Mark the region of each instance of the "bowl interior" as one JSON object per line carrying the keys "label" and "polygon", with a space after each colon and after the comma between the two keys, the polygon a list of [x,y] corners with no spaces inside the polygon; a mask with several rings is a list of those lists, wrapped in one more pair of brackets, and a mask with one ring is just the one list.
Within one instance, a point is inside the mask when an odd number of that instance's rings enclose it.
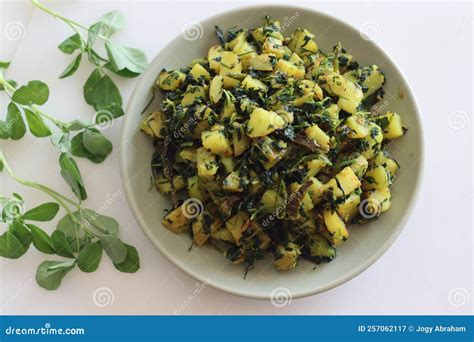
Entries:
{"label": "bowl interior", "polygon": [[[332,17],[310,10],[288,6],[269,6],[259,10],[256,6],[234,10],[218,15],[201,22],[202,29],[196,25],[200,39],[190,40],[189,36],[179,35],[159,53],[141,77],[128,105],[122,131],[121,152],[121,172],[128,201],[140,226],[154,244],[175,264],[190,275],[215,287],[235,294],[258,298],[270,298],[274,290],[280,287],[288,289],[294,298],[321,292],[343,283],[361,272],[381,256],[396,238],[402,229],[414,204],[422,169],[423,146],[422,129],[415,99],[400,71],[383,50],[370,41],[363,39],[357,30]],[[391,145],[391,152],[402,167],[392,188],[392,208],[376,220],[366,225],[352,227],[350,239],[338,248],[338,256],[332,262],[323,264],[314,269],[314,265],[306,261],[300,262],[297,268],[289,272],[278,272],[273,269],[271,256],[256,263],[256,268],[244,278],[244,265],[233,265],[214,249],[207,247],[189,249],[190,239],[188,235],[175,235],[161,225],[164,209],[170,208],[170,201],[157,192],[147,191],[151,174],[150,161],[153,151],[151,141],[138,129],[142,118],[139,114],[149,101],[151,88],[161,68],[181,68],[194,59],[204,56],[211,45],[218,43],[213,26],[217,25],[224,31],[233,26],[252,28],[261,25],[264,15],[269,15],[281,21],[287,37],[298,27],[305,27],[317,36],[315,40],[323,51],[330,51],[339,40],[345,49],[362,65],[378,64],[386,75],[386,96],[380,103],[382,111],[390,110],[400,113],[409,130],[405,136]]]}

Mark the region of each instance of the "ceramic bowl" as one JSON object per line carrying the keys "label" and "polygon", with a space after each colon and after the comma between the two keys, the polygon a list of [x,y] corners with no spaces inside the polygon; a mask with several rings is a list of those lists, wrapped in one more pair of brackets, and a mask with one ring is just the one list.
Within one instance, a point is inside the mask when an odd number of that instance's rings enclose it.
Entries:
{"label": "ceramic bowl", "polygon": [[[128,104],[122,130],[120,155],[121,174],[128,202],[139,225],[154,245],[173,263],[182,270],[198,280],[224,291],[243,296],[262,299],[289,297],[295,298],[316,294],[335,287],[351,279],[366,269],[385,253],[403,229],[414,207],[421,180],[423,159],[423,136],[421,120],[415,98],[403,74],[386,52],[358,30],[336,18],[313,10],[298,7],[270,5],[266,6],[237,8],[214,16],[199,23],[194,23],[167,45],[153,60],[138,82]],[[217,251],[209,247],[188,249],[191,242],[188,234],[176,235],[161,225],[164,210],[171,207],[170,201],[155,191],[148,191],[151,172],[150,161],[153,151],[151,140],[139,131],[142,110],[150,100],[150,91],[161,69],[182,68],[192,60],[205,56],[210,46],[217,43],[214,26],[218,26],[225,32],[232,26],[250,28],[262,25],[264,15],[269,15],[282,23],[287,37],[298,27],[304,27],[316,35],[315,39],[322,51],[330,51],[339,40],[361,65],[378,64],[386,75],[385,89],[387,94],[381,104],[381,109],[395,111],[401,114],[405,125],[409,127],[407,134],[391,145],[391,151],[401,166],[395,183],[392,187],[392,202],[390,210],[368,224],[350,227],[351,238],[337,249],[338,255],[332,262],[319,265],[316,269],[312,263],[302,260],[295,270],[287,272],[274,271],[271,255],[256,263],[256,268],[244,277],[244,266],[232,264]]]}

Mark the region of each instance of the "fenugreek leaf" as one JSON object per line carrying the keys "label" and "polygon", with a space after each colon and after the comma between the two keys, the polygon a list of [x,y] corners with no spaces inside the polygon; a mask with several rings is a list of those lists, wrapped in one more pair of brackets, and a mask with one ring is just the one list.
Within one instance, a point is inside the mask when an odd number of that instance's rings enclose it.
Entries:
{"label": "fenugreek leaf", "polygon": [[123,71],[128,73],[130,76],[134,74],[136,76],[144,71],[148,64],[147,59],[145,55],[141,50],[133,48],[125,47],[116,44],[110,41],[106,41],[105,45],[110,64],[108,65],[109,69],[115,72],[119,72]]}
{"label": "fenugreek leaf", "polygon": [[82,45],[81,40],[82,40],[79,34],[77,33],[68,38],[61,43],[58,47],[59,50],[66,54],[71,54],[78,49],[81,49]]}
{"label": "fenugreek leaf", "polygon": [[99,156],[106,156],[111,153],[113,147],[111,142],[99,131],[94,129],[86,129],[83,133],[83,144],[87,151],[89,151],[92,155]]}
{"label": "fenugreek leaf", "polygon": [[80,252],[76,260],[79,268],[84,272],[92,272],[96,271],[100,263],[102,255],[102,245],[98,242],[94,242],[96,243],[91,243],[86,245]]}
{"label": "fenugreek leaf", "polygon": [[134,273],[138,271],[140,267],[140,261],[139,257],[138,252],[135,247],[131,246],[132,245],[125,244],[127,248],[127,255],[125,259],[125,260],[120,263],[114,263],[115,268],[122,272],[129,273]]}
{"label": "fenugreek leaf", "polygon": [[70,186],[74,194],[81,200],[85,200],[87,197],[87,193],[85,189],[82,177],[76,163],[72,157],[67,153],[61,153],[59,160],[60,168],[61,166],[61,174],[65,180]]}
{"label": "fenugreek leaf", "polygon": [[41,263],[38,267],[36,274],[36,281],[40,287],[44,288],[47,290],[56,290],[60,286],[63,279],[67,273],[75,267],[75,260],[63,262],[59,261],[45,261]]}
{"label": "fenugreek leaf", "polygon": [[116,32],[125,26],[125,19],[123,15],[120,11],[112,11],[105,14],[100,18],[100,22],[104,23],[108,26],[109,30],[107,32],[105,36],[109,37]]}
{"label": "fenugreek leaf", "polygon": [[59,77],[61,79],[68,77],[72,75],[76,72],[80,65],[82,57],[82,53],[79,53],[74,59],[66,68],[61,74]]}
{"label": "fenugreek leaf", "polygon": [[27,224],[28,228],[31,230],[32,236],[32,242],[36,249],[46,254],[55,254],[55,251],[52,239],[47,233],[37,226],[32,224]]}
{"label": "fenugreek leaf", "polygon": [[73,258],[74,256],[73,251],[70,244],[69,243],[66,236],[62,231],[56,230],[52,233],[51,237],[54,248],[57,255],[65,257]]}
{"label": "fenugreek leaf", "polygon": [[6,128],[8,133],[8,137],[14,140],[18,140],[22,138],[26,131],[26,127],[23,118],[19,109],[15,103],[11,102],[8,106],[7,111],[6,124]]}
{"label": "fenugreek leaf", "polygon": [[32,134],[33,135],[37,137],[46,137],[51,135],[52,134],[50,130],[41,117],[35,112],[27,108],[24,108],[25,117],[28,124],[29,129]]}
{"label": "fenugreek leaf", "polygon": [[17,103],[23,105],[32,105],[34,104],[39,105],[43,105],[48,100],[49,96],[49,89],[47,85],[41,81],[36,80],[28,82],[26,85],[20,87],[13,93],[12,100]]}
{"label": "fenugreek leaf", "polygon": [[109,257],[112,261],[114,263],[120,264],[126,259],[128,252],[126,245],[116,236],[110,235],[106,235],[102,237],[101,236],[100,241],[101,245]]}
{"label": "fenugreek leaf", "polygon": [[84,86],[84,98],[89,105],[93,106],[96,111],[107,113],[109,118],[115,118],[123,115],[122,102],[122,97],[117,87],[113,81],[108,75],[102,74],[99,69],[95,69],[88,78]]}
{"label": "fenugreek leaf", "polygon": [[22,217],[26,220],[39,221],[43,221],[43,222],[52,220],[56,215],[60,208],[58,203],[52,202],[48,202],[31,209],[24,213]]}

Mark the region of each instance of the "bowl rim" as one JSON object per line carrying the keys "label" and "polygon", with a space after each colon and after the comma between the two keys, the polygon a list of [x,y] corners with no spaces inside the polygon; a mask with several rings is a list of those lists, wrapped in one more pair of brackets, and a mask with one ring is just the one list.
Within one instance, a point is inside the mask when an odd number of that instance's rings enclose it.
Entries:
{"label": "bowl rim", "polygon": [[[417,99],[410,84],[399,66],[379,44],[370,39],[371,44],[394,66],[404,84],[404,90],[413,99],[414,107],[414,116],[419,125],[420,145],[420,154],[413,195],[410,200],[410,205],[398,221],[391,235],[381,245],[365,262],[326,286],[306,291],[292,291],[291,298],[295,299],[315,295],[337,287],[356,277],[366,270],[380,258],[393,244],[400,235],[412,214],[417,203],[422,185],[425,163],[425,146],[423,124]],[[232,288],[221,285],[217,282],[208,279],[191,269],[186,268],[183,264],[173,258],[169,252],[154,242],[154,237],[141,216],[137,204],[132,198],[132,189],[130,184],[127,180],[127,159],[124,154],[127,142],[126,136],[126,128],[130,123],[130,111],[135,105],[137,95],[143,88],[145,70],[135,85],[126,107],[120,135],[120,148],[119,159],[121,180],[124,187],[127,202],[140,228],[155,247],[173,264],[183,272],[197,280],[224,292],[243,297],[264,300],[272,300],[271,295],[264,295],[253,293],[251,291]],[[299,6],[280,4],[257,4],[259,5],[239,6],[223,11],[199,21],[201,23],[206,23],[214,21],[219,17],[241,11],[260,10],[267,8],[285,9],[308,12],[336,22],[340,25],[349,30],[360,32],[356,27],[330,14],[310,8]],[[153,59],[149,64],[149,67],[153,65],[159,54],[181,35],[181,33],[167,43]]]}

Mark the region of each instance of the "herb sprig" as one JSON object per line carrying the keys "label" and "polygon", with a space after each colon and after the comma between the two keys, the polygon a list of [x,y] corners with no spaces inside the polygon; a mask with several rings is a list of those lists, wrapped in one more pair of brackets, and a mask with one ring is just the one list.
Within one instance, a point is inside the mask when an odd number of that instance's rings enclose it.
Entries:
{"label": "herb sprig", "polygon": [[69,185],[76,196],[81,200],[86,200],[87,194],[80,171],[73,156],[86,158],[95,163],[101,163],[113,151],[112,143],[96,128],[94,123],[85,121],[77,120],[66,122],[44,112],[40,107],[48,101],[49,95],[49,87],[43,81],[33,80],[17,89],[11,81],[5,80],[1,66],[8,67],[9,62],[0,62],[0,85],[11,100],[7,108],[6,121],[0,120],[0,139],[20,140],[25,135],[27,127],[33,136],[40,138],[49,137],[53,145],[57,147],[60,153],[59,159],[60,173]]}
{"label": "herb sprig", "polygon": [[[140,267],[139,256],[136,248],[123,242],[118,236],[119,223],[112,218],[83,207],[80,201],[76,201],[42,184],[23,179],[14,173],[7,161],[2,151],[0,151],[0,170],[5,170],[13,180],[22,185],[36,189],[48,195],[53,201],[42,204],[27,211],[24,210],[24,200],[19,194],[15,193],[10,197],[6,197],[0,194],[0,199],[3,205],[0,222],[7,225],[7,229],[0,237],[0,256],[12,259],[17,259],[26,253],[31,245],[42,253],[60,256],[67,259],[62,261],[52,260],[43,261],[38,267],[36,273],[36,280],[38,285],[48,290],[54,290],[58,288],[66,274],[76,266],[83,272],[94,272],[98,268],[104,250],[119,272],[135,273]],[[66,214],[58,222],[56,228],[50,236],[34,223],[38,222],[47,222],[54,219],[62,207]]]}
{"label": "herb sprig", "polygon": [[[75,33],[62,42],[58,47],[61,52],[75,56],[71,62],[61,74],[59,78],[65,78],[74,74],[78,69],[85,55],[89,62],[95,67],[84,85],[83,92],[85,101],[94,108],[97,113],[96,120],[114,119],[124,114],[122,107],[123,102],[119,89],[109,75],[110,72],[122,77],[131,78],[138,76],[144,71],[148,64],[145,54],[139,49],[127,47],[115,43],[110,39],[113,34],[121,29],[126,24],[123,14],[118,11],[113,11],[105,14],[96,22],[88,27],[68,18],[48,8],[37,0],[31,2],[39,9],[70,26]],[[103,48],[106,52],[106,56],[101,55],[97,46],[99,42],[103,42]]]}

